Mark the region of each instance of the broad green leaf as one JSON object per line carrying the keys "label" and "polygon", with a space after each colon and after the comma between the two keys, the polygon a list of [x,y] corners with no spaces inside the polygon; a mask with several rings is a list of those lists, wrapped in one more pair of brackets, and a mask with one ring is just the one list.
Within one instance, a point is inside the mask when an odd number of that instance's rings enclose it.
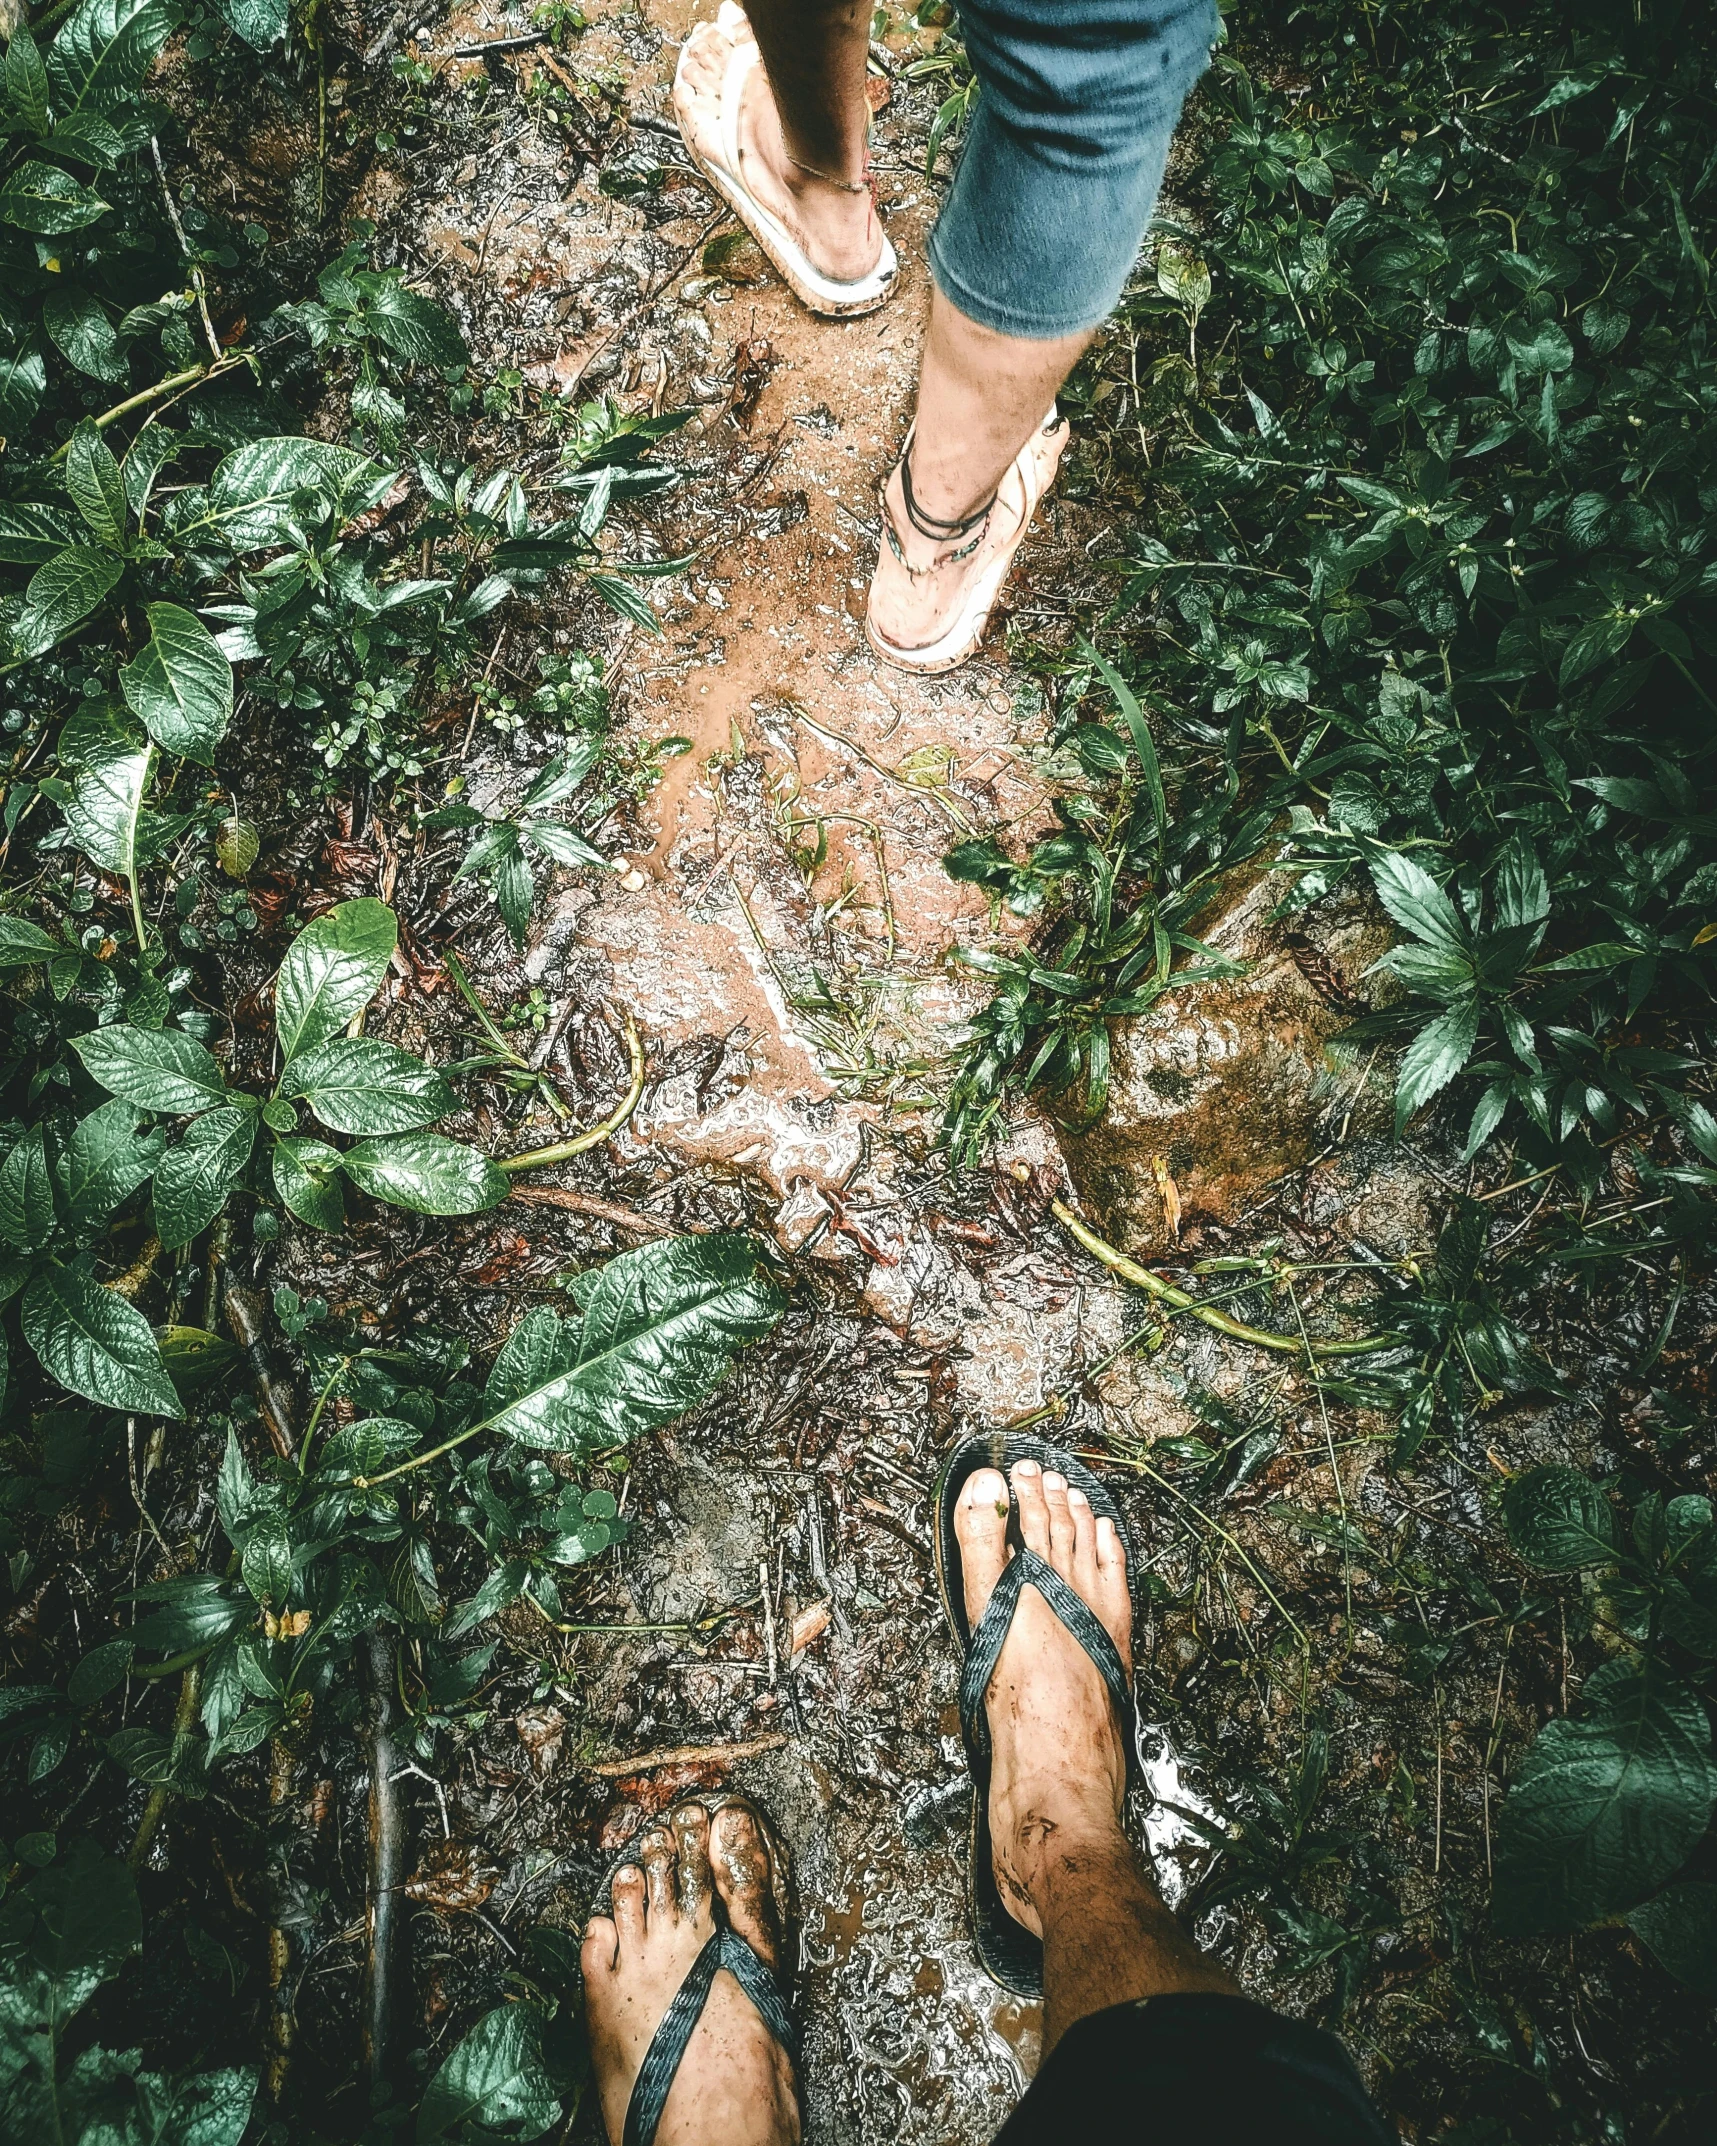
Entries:
{"label": "broad green leaf", "polygon": [[123,547],[126,534],[126,502],[119,464],[93,421],[86,418],[77,427],[70,438],[65,463],[65,476],[68,493],[86,525],[101,545],[116,550]]}
{"label": "broad green leaf", "polygon": [[364,294],[364,320],[377,339],[398,356],[412,362],[426,362],[446,369],[468,365],[470,354],[455,323],[441,306],[405,289],[391,277],[360,271],[353,279]]}
{"label": "broad green leaf", "polygon": [[114,1095],[153,1111],[181,1115],[195,1114],[229,1099],[221,1068],[204,1046],[177,1029],[145,1030],[116,1023],[72,1040],[89,1073]]}
{"label": "broad green leaf", "polygon": [[135,1642],[126,1635],[98,1645],[85,1655],[72,1672],[67,1684],[67,1696],[75,1706],[93,1705],[126,1679],[135,1653]]}
{"label": "broad green leaf", "polygon": [[1455,1004],[1422,1029],[1404,1053],[1397,1076],[1396,1097],[1396,1120],[1398,1137],[1415,1111],[1449,1084],[1467,1063],[1475,1047],[1479,1015],[1477,1001],[1471,999]]}
{"label": "broad green leaf", "polygon": [[326,1143],[310,1138],[277,1138],[271,1159],[274,1187],[287,1211],[307,1225],[332,1234],[344,1227],[344,1205],[339,1176],[342,1155]]}
{"label": "broad green leaf", "polygon": [[[345,503],[391,474],[352,449],[292,436],[276,436],[247,443],[226,457],[216,469],[208,487],[206,518],[235,553],[294,542],[299,537],[302,514],[319,521],[330,508],[338,513]],[[307,510],[293,504],[304,494],[314,495]]]}
{"label": "broad green leaf", "polygon": [[1501,1503],[1504,1523],[1511,1544],[1528,1562],[1545,1571],[1567,1571],[1612,1561],[1620,1551],[1614,1511],[1601,1487],[1579,1471],[1561,1466],[1543,1466],[1526,1471],[1510,1480]]}
{"label": "broad green leaf", "polygon": [[141,1917],[135,1883],[125,1864],[104,1855],[92,1840],[72,1840],[53,1863],[33,1875],[9,1897],[6,1927],[7,1971],[3,2018],[10,2035],[58,2034],[100,1986],[116,1974],[141,1943]]}
{"label": "broad green leaf", "polygon": [[613,870],[612,861],[587,840],[572,830],[553,822],[528,821],[521,824],[520,834],[559,864],[570,866],[593,866]]}
{"label": "broad green leaf", "polygon": [[513,1328],[496,1357],[485,1388],[484,1409],[491,1416],[573,1368],[579,1360],[581,1341],[579,1322],[562,1318],[551,1306],[538,1306],[527,1312]]}
{"label": "broad green leaf", "polygon": [[759,1260],[756,1247],[743,1236],[720,1233],[669,1240],[622,1254],[582,1279],[579,1294],[584,1310],[576,1362],[561,1370],[545,1370],[538,1383],[512,1398],[491,1417],[494,1428],[525,1443],[568,1451],[622,1442],[672,1420],[707,1397],[727,1374],[738,1348],[770,1331],[786,1306],[784,1296]]}
{"label": "broad green leaf", "polygon": [[30,159],[16,167],[0,187],[0,220],[24,231],[41,236],[65,235],[82,228],[104,215],[111,205],[61,166]]}
{"label": "broad green leaf", "polygon": [[92,739],[64,810],[67,827],[74,841],[96,866],[128,878],[136,869],[139,826],[153,761],[154,746],[120,730],[98,740]]}
{"label": "broad green leaf", "polygon": [[[22,434],[36,415],[46,388],[46,366],[42,353],[31,338],[14,344],[10,351],[0,350],[0,426],[8,437]],[[22,511],[15,505],[0,512],[0,526]],[[22,563],[38,563],[47,553],[32,550]],[[0,548],[0,557],[15,557],[15,551]],[[502,594],[510,593],[510,584],[502,582]],[[21,510],[33,514],[41,511],[38,507]]]}
{"label": "broad green leaf", "polygon": [[32,965],[55,958],[68,952],[65,943],[27,919],[0,912],[0,969]]}
{"label": "broad green leaf", "polygon": [[56,1190],[63,1219],[73,1231],[86,1232],[103,1221],[151,1174],[168,1144],[166,1128],[140,1129],[140,1111],[125,1098],[115,1098],[88,1115],[76,1125],[54,1169]]}
{"label": "broad green leaf", "polygon": [[73,112],[56,123],[47,146],[60,157],[114,171],[124,162],[127,152],[127,140],[110,121],[95,111],[86,109]]}
{"label": "broad green leaf", "polygon": [[131,1633],[140,1650],[169,1655],[216,1642],[239,1627],[255,1623],[254,1605],[248,1593],[213,1574],[193,1574],[137,1588],[130,1599],[155,1606]]}
{"label": "broad green leaf", "polygon": [[156,1230],[163,1246],[169,1250],[187,1244],[213,1221],[248,1161],[255,1143],[257,1116],[254,1111],[220,1107],[194,1120],[178,1144],[167,1151],[155,1169],[152,1194]]}
{"label": "broad green leaf", "polygon": [[24,1336],[49,1374],[70,1391],[107,1407],[142,1414],[178,1417],[182,1412],[175,1392],[162,1367],[158,1347],[147,1321],[134,1307],[95,1280],[87,1258],[68,1265],[49,1267],[32,1281],[23,1295],[21,1314]]}
{"label": "broad green leaf", "polygon": [[26,588],[24,606],[12,623],[11,629],[16,657],[26,661],[46,653],[97,610],[122,577],[124,564],[110,552],[82,544],[72,544],[38,568]]}
{"label": "broad green leaf", "polygon": [[22,1135],[0,1166],[0,1235],[10,1244],[30,1252],[46,1245],[57,1224],[51,1173],[43,1124],[37,1123]]}
{"label": "broad green leaf", "polygon": [[[81,525],[69,509],[57,503],[34,501],[14,501],[0,504],[0,561],[37,566],[45,563],[78,540]],[[6,410],[5,361],[0,359],[0,424],[8,433],[22,430],[30,413],[20,416]]]}
{"label": "broad green leaf", "polygon": [[1659,1663],[1639,1656],[1607,1662],[1586,1681],[1581,1718],[1553,1720],[1542,1730],[1516,1771],[1500,1815],[1496,1843],[1494,1916],[1500,1931],[1571,1930],[1638,1903],[1680,1867],[1705,1832],[1717,1794],[1717,1767],[1712,1764],[1710,1722],[1698,1697]]}
{"label": "broad green leaf", "polygon": [[415,1212],[455,1216],[485,1210],[506,1197],[511,1182],[499,1167],[479,1152],[437,1133],[417,1131],[363,1142],[343,1154],[341,1164],[349,1178],[369,1195]]}
{"label": "broad green leaf", "polygon": [[1717,1884],[1691,1881],[1677,1884],[1632,1910],[1626,1922],[1670,1974],[1703,1997],[1717,1998]]}
{"label": "broad green leaf", "polygon": [[62,116],[79,109],[106,112],[126,102],[139,90],[180,17],[171,0],[87,0],[60,29],[46,58],[55,111]]}
{"label": "broad green leaf", "polygon": [[241,1557],[241,1577],[253,1596],[267,1607],[278,1609],[285,1605],[291,1593],[293,1563],[291,1538],[286,1521],[278,1515],[269,1515],[260,1520],[249,1532]]}
{"label": "broad green leaf", "polygon": [[528,2001],[501,2005],[484,2016],[456,2046],[428,2084],[419,2110],[416,2135],[420,2146],[436,2140],[465,2141],[498,2134],[521,2145],[542,2136],[561,2113],[561,2098],[544,2064],[542,2043],[544,2016],[540,2007]]}
{"label": "broad green leaf", "polygon": [[383,980],[397,942],[397,925],[393,912],[379,900],[364,898],[337,905],[300,931],[281,966],[276,987],[277,1025],[282,1057],[287,1064],[337,1033],[370,1001]]}
{"label": "broad green leaf", "polygon": [[3,89],[12,114],[29,132],[39,135],[47,130],[49,112],[49,88],[47,75],[40,51],[27,24],[14,18],[4,62]]}
{"label": "broad green leaf", "polygon": [[219,11],[236,34],[257,51],[266,51],[285,36],[289,17],[288,0],[218,0]]}
{"label": "broad green leaf", "polygon": [[114,325],[105,307],[90,293],[78,285],[68,284],[51,292],[43,302],[42,323],[48,337],[78,371],[109,384],[123,384],[129,379],[129,368],[118,346]]}
{"label": "broad green leaf", "polygon": [[376,1040],[336,1037],[295,1058],[280,1086],[283,1098],[304,1097],[321,1122],[339,1132],[357,1135],[399,1134],[426,1126],[455,1109],[457,1099],[439,1072],[408,1052]]}
{"label": "broad green leaf", "polygon": [[1370,859],[1370,870],[1381,903],[1396,923],[1426,944],[1452,954],[1464,954],[1468,943],[1464,924],[1452,901],[1422,867],[1406,856],[1392,853]]}
{"label": "broad green leaf", "polygon": [[121,1729],[105,1739],[108,1755],[134,1778],[151,1787],[169,1787],[180,1794],[197,1799],[206,1793],[207,1746],[188,1732],[169,1733],[136,1724]]}
{"label": "broad green leaf", "polygon": [[[253,2068],[228,2068],[179,2078],[147,2072],[136,2075],[136,2106],[128,2115],[123,2141],[115,2139],[112,2146],[239,2146],[249,2124],[259,2076]],[[86,2133],[86,2146],[99,2144]],[[106,2133],[98,2146],[108,2146]]]}
{"label": "broad green leaf", "polygon": [[158,744],[175,755],[212,767],[214,750],[226,733],[233,709],[233,667],[203,623],[191,612],[173,603],[156,603],[145,607],[152,635],[136,659],[119,673],[125,700]]}

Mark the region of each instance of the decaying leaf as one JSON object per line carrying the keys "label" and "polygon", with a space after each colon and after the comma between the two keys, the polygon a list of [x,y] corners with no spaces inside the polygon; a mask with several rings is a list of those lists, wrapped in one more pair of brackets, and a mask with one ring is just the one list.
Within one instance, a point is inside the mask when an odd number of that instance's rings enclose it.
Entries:
{"label": "decaying leaf", "polygon": [[501,1866],[480,1846],[450,1839],[434,1842],[404,1887],[408,1897],[444,1913],[471,1912],[486,1904],[502,1874]]}

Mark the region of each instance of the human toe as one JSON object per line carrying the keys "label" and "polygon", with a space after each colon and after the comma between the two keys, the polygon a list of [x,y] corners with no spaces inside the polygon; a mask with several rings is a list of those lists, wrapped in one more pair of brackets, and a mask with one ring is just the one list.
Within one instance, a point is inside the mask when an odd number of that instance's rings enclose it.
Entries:
{"label": "human toe", "polygon": [[975,1625],[986,1604],[1006,1561],[1006,1529],[1009,1500],[1007,1482],[997,1469],[978,1469],[963,1484],[955,1507],[954,1528],[960,1550],[968,1620]]}
{"label": "human toe", "polygon": [[1011,1479],[1018,1508],[1021,1533],[1027,1547],[1047,1559],[1051,1548],[1050,1519],[1043,1484],[1043,1471],[1035,1460],[1020,1460],[1011,1471]]}
{"label": "human toe", "polygon": [[678,1806],[671,1819],[676,1846],[679,1906],[683,1914],[694,1914],[709,1911],[714,1889],[710,1855],[710,1823],[708,1811],[698,1802]]}
{"label": "human toe", "polygon": [[615,1872],[611,1886],[612,1917],[617,1933],[618,1953],[623,1953],[641,1944],[645,1931],[645,1873],[637,1864],[627,1863]]}
{"label": "human toe", "polygon": [[598,1916],[590,1919],[581,1944],[580,1958],[582,1974],[587,1984],[600,1975],[611,1974],[617,1964],[619,1936],[615,1921],[611,1918]]}
{"label": "human toe", "polygon": [[656,1827],[646,1834],[639,1847],[646,1878],[647,1914],[651,1920],[671,1917],[677,1908],[677,1860],[673,1838],[666,1830]]}
{"label": "human toe", "polygon": [[756,1815],[743,1804],[726,1804],[709,1823],[710,1864],[716,1888],[731,1924],[769,1965],[774,1965],[779,1944],[773,1881],[773,1866],[768,1839]]}
{"label": "human toe", "polygon": [[1084,1600],[1095,1606],[1101,1582],[1096,1550],[1097,1522],[1088,1495],[1076,1485],[1068,1485],[1067,1500],[1074,1536],[1071,1577],[1076,1590]]}
{"label": "human toe", "polygon": [[1064,1578],[1072,1579],[1076,1534],[1075,1524],[1068,1499],[1068,1480],[1060,1471],[1046,1470],[1041,1480],[1048,1519],[1051,1564]]}

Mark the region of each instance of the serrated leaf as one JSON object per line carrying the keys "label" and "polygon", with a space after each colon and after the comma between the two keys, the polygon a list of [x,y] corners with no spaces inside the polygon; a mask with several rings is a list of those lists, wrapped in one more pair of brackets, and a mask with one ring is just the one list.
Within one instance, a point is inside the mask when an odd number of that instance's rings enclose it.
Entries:
{"label": "serrated leaf", "polygon": [[329,1233],[338,1233],[344,1226],[344,1205],[339,1175],[342,1158],[339,1152],[323,1142],[309,1138],[277,1138],[271,1160],[273,1182],[277,1193],[288,1212],[307,1225]]}
{"label": "serrated leaf", "polygon": [[32,965],[64,955],[68,950],[64,942],[27,919],[0,912],[0,969]]}
{"label": "serrated leaf", "polygon": [[242,1172],[255,1146],[257,1113],[235,1108],[218,1108],[196,1119],[176,1145],[168,1150],[155,1169],[152,1191],[155,1226],[163,1247],[170,1250],[189,1243],[213,1221]]}
{"label": "serrated leaf", "polygon": [[138,1108],[124,1098],[116,1098],[93,1111],[76,1125],[54,1167],[55,1187],[62,1218],[68,1227],[81,1233],[102,1222],[150,1175],[167,1144],[166,1128],[142,1128]]}
{"label": "serrated leaf", "polygon": [[1638,1656],[1607,1662],[1586,1681],[1581,1718],[1554,1720],[1542,1730],[1517,1770],[1500,1814],[1496,1845],[1494,1920],[1504,1934],[1569,1930],[1637,1904],[1680,1867],[1704,1833],[1717,1792],[1709,1719],[1697,1696],[1660,1664]]}
{"label": "serrated leaf", "polygon": [[60,115],[82,108],[105,112],[126,101],[140,88],[179,18],[169,0],[87,0],[60,29],[46,58],[54,105]]}
{"label": "serrated leaf", "polygon": [[4,61],[3,82],[6,99],[11,111],[27,130],[39,135],[47,129],[49,110],[49,90],[47,72],[38,46],[27,24],[20,20],[14,20]]}
{"label": "serrated leaf", "polygon": [[580,1281],[584,1313],[575,1361],[559,1371],[546,1368],[536,1384],[512,1397],[490,1417],[493,1428],[526,1444],[570,1451],[620,1443],[667,1422],[704,1399],[726,1377],[737,1349],[769,1332],[785,1308],[785,1300],[748,1238],[728,1233],[670,1240],[619,1255]]}
{"label": "serrated leaf", "polygon": [[1370,860],[1369,869],[1381,903],[1396,923],[1422,941],[1445,952],[1460,955],[1466,952],[1466,935],[1463,923],[1452,901],[1422,867],[1406,856],[1390,853]]}
{"label": "serrated leaf", "polygon": [[240,552],[296,542],[300,533],[299,495],[314,494],[314,519],[329,511],[340,515],[350,501],[380,478],[384,489],[389,473],[355,450],[299,437],[273,436],[242,445],[219,464],[210,480],[204,518],[232,550]]}
{"label": "serrated leaf", "polygon": [[171,602],[146,606],[151,638],[134,661],[119,672],[124,699],[159,746],[176,755],[212,767],[215,748],[226,734],[233,710],[233,676],[231,664],[206,627],[193,613]]}
{"label": "serrated leaf", "polygon": [[277,1026],[282,1056],[287,1064],[337,1033],[370,1001],[383,980],[397,942],[397,924],[393,912],[379,900],[365,898],[338,904],[299,932],[281,966],[276,985]]}
{"label": "serrated leaf", "polygon": [[117,1023],[72,1040],[89,1074],[114,1095],[144,1108],[175,1115],[190,1115],[227,1101],[228,1093],[219,1064],[202,1045],[178,1029],[144,1030]]}
{"label": "serrated leaf", "polygon": [[352,278],[363,294],[365,324],[388,349],[409,362],[426,362],[446,369],[468,365],[470,353],[452,317],[438,304],[404,288],[390,276],[361,271]]}
{"label": "serrated leaf", "polygon": [[507,1196],[510,1181],[497,1165],[475,1150],[434,1132],[418,1131],[379,1139],[364,1140],[341,1156],[342,1167],[354,1183],[372,1196],[414,1212],[453,1216],[483,1211]]}
{"label": "serrated leaf", "polygon": [[1403,1056],[1397,1076],[1396,1099],[1396,1120],[1398,1136],[1414,1112],[1448,1085],[1469,1061],[1476,1043],[1479,1013],[1476,999],[1455,1004],[1419,1032]]}
{"label": "serrated leaf", "polygon": [[570,829],[555,823],[543,821],[525,821],[520,826],[521,835],[559,864],[570,866],[591,866],[613,870],[612,861],[586,839]]}
{"label": "serrated leaf", "polygon": [[48,1373],[69,1391],[108,1407],[136,1413],[177,1418],[182,1412],[176,1394],[162,1367],[156,1339],[142,1313],[96,1281],[86,1259],[38,1273],[23,1295],[21,1314],[24,1336]]}
{"label": "serrated leaf", "polygon": [[341,1133],[372,1136],[408,1132],[426,1126],[455,1109],[457,1099],[441,1074],[418,1058],[394,1046],[364,1038],[336,1037],[295,1059],[279,1089],[283,1097],[304,1098],[322,1123]]}
{"label": "serrated leaf", "polygon": [[1562,1466],[1544,1466],[1523,1472],[1510,1481],[1502,1499],[1503,1522],[1511,1544],[1529,1562],[1544,1571],[1569,1571],[1612,1561],[1620,1551],[1614,1510],[1601,1487],[1579,1471]]}

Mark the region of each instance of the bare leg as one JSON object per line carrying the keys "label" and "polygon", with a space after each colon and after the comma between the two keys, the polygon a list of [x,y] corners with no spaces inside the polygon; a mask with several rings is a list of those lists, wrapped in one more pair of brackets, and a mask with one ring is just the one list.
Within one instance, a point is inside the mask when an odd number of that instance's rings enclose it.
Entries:
{"label": "bare leg", "polygon": [[[1111,1705],[1095,1667],[1033,1589],[1025,1588],[986,1699],[994,1750],[990,1808],[997,1881],[1012,1913],[1043,1938],[1045,1950],[1044,2054],[1082,2017],[1123,2001],[1180,1990],[1235,1994],[1235,1984],[1178,1928],[1118,1823],[1127,1768]],[[1101,1618],[1125,1661],[1130,1661],[1130,1607],[1122,1545],[1111,1522],[1095,1518],[1088,1501],[1060,1475],[1023,1460],[1011,1471],[1024,1541],[1051,1564]],[[956,1516],[968,1615],[976,1622],[1006,1561],[1006,1487],[996,1470],[975,1473],[963,1490]]]}
{"label": "bare leg", "polygon": [[[959,523],[987,502],[1026,442],[1037,431],[1059,388],[1091,339],[1088,332],[1046,341],[1006,336],[969,320],[937,289],[924,356],[910,465],[915,501],[930,525]],[[914,527],[907,511],[902,475],[898,469],[887,481],[885,509],[905,557],[904,566],[884,540],[870,598],[871,616],[887,639],[907,649],[929,645],[951,623],[971,582],[983,571],[989,545],[1011,541],[1018,529],[1013,523],[993,527],[969,558],[951,558],[976,532],[937,540]]]}
{"label": "bare leg", "polygon": [[[739,125],[741,175],[754,196],[792,231],[818,270],[835,280],[856,281],[877,266],[883,237],[865,181],[870,113],[865,91],[870,13],[869,0],[750,0],[746,12],[765,66],[750,77]],[[681,123],[691,131],[718,130],[720,81],[730,46],[727,34],[704,30],[684,61],[691,107],[681,106]]]}

